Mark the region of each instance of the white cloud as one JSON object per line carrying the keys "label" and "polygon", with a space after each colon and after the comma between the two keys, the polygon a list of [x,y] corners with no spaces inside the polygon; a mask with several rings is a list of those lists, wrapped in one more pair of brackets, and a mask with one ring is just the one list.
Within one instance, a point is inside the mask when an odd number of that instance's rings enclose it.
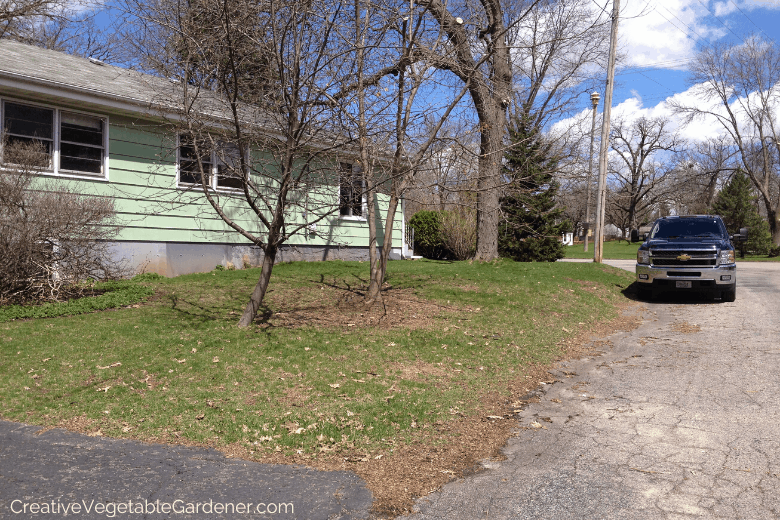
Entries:
{"label": "white cloud", "polygon": [[732,26],[730,16],[743,17],[743,13],[757,9],[780,10],[780,0],[717,0],[628,0],[621,7],[621,19],[619,33],[621,48],[626,54],[626,65],[631,66],[657,66],[661,68],[685,68],[686,61],[693,56],[698,46],[715,41],[732,33],[726,26]]}
{"label": "white cloud", "polygon": [[708,13],[697,0],[665,0],[635,1],[629,1],[621,15],[622,19],[619,32],[622,47],[625,51],[628,66],[649,66],[658,64],[662,68],[684,68],[685,61],[695,54],[697,41],[721,38],[725,31],[722,26],[716,27],[705,24],[704,19]]}

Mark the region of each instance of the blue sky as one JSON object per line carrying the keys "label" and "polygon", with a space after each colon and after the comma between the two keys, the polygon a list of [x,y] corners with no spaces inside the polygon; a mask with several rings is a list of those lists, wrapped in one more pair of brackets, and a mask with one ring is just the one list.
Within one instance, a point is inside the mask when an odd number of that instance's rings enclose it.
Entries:
{"label": "blue sky", "polygon": [[[738,44],[753,34],[776,41],[780,36],[780,0],[621,0],[621,18],[619,30],[620,48],[626,55],[626,62],[617,70],[613,98],[613,113],[629,118],[641,115],[661,115],[666,113],[664,101],[676,94],[684,94],[689,88],[687,67],[692,57],[702,48],[717,43]],[[589,100],[583,95],[582,107],[585,112],[590,106]],[[604,91],[601,87],[602,101],[599,111],[603,109]],[[604,1],[592,0],[603,6]],[[612,11],[611,1],[606,8]]]}

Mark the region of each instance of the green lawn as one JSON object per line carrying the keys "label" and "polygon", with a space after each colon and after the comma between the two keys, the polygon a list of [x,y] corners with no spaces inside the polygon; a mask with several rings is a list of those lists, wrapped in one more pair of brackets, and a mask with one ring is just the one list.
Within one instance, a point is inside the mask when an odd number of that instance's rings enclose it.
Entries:
{"label": "green lawn", "polygon": [[606,265],[554,263],[395,261],[388,265],[389,298],[386,308],[364,309],[359,292],[369,276],[366,262],[280,263],[274,271],[263,319],[249,330],[239,330],[235,325],[259,273],[258,269],[216,272],[140,282],[157,292],[147,303],[75,316],[0,322],[0,417],[39,425],[67,425],[96,434],[217,446],[238,445],[261,459],[264,454],[382,453],[410,438],[412,431],[451,421],[480,407],[482,396],[521,376],[529,365],[549,363],[561,354],[560,344],[584,325],[616,316],[615,306],[633,276]]}
{"label": "green lawn", "polygon": [[[636,259],[636,254],[640,244],[638,243],[631,244],[625,241],[611,241],[603,243],[603,259]],[[583,244],[569,246],[565,246],[565,258],[588,258],[592,259],[594,255],[594,245],[591,240],[588,245],[588,252],[583,251],[584,247]]]}

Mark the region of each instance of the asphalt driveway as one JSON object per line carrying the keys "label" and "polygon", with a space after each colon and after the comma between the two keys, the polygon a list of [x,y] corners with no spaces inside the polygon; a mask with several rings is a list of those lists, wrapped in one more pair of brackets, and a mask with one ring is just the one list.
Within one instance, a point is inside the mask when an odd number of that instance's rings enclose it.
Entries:
{"label": "asphalt driveway", "polygon": [[749,518],[764,519],[780,517],[780,298],[780,263],[739,263],[737,302],[719,303],[675,296],[647,304],[644,324],[635,331],[614,336],[602,355],[561,365],[555,373],[557,382],[546,386],[542,399],[522,412],[519,431],[505,449],[506,461],[492,464],[486,472],[448,484],[443,490],[418,501],[416,519],[564,519]]}

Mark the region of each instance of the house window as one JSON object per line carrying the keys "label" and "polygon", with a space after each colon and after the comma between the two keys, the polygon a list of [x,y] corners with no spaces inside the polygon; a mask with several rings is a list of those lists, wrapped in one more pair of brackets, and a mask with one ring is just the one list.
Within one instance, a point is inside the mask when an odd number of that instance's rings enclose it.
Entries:
{"label": "house window", "polygon": [[54,149],[54,110],[5,102],[3,109],[3,131],[4,135],[3,146],[3,164],[23,164],[48,169],[52,168],[52,156]]}
{"label": "house window", "polygon": [[218,188],[223,188],[243,190],[244,184],[239,150],[236,145],[222,145],[215,153],[215,160],[217,173],[216,180],[216,184]]}
{"label": "house window", "polygon": [[67,112],[61,112],[60,121],[60,146],[59,163],[60,169],[95,174],[103,174],[104,142],[104,121],[100,118]]}
{"label": "house window", "polygon": [[363,181],[361,172],[353,170],[353,164],[345,163],[340,163],[339,200],[339,209],[341,217],[354,217],[363,218]]}
{"label": "house window", "polygon": [[206,179],[206,185],[212,189],[243,190],[243,178],[238,147],[231,144],[222,144],[215,150],[205,141],[198,141],[197,146],[197,154],[195,144],[191,138],[185,134],[180,136],[179,155],[179,175],[178,184],[182,186],[201,185],[201,178],[198,154]]}
{"label": "house window", "polygon": [[213,167],[211,156],[211,151],[205,142],[198,142],[197,146],[189,136],[181,135],[179,147],[179,185],[201,185],[200,163],[202,167],[205,178],[205,184],[211,186],[211,178]]}
{"label": "house window", "polygon": [[72,175],[84,175],[105,177],[106,149],[106,118],[7,101],[3,104],[2,130],[4,135],[2,160],[4,164],[23,164],[43,168],[55,174]]}

